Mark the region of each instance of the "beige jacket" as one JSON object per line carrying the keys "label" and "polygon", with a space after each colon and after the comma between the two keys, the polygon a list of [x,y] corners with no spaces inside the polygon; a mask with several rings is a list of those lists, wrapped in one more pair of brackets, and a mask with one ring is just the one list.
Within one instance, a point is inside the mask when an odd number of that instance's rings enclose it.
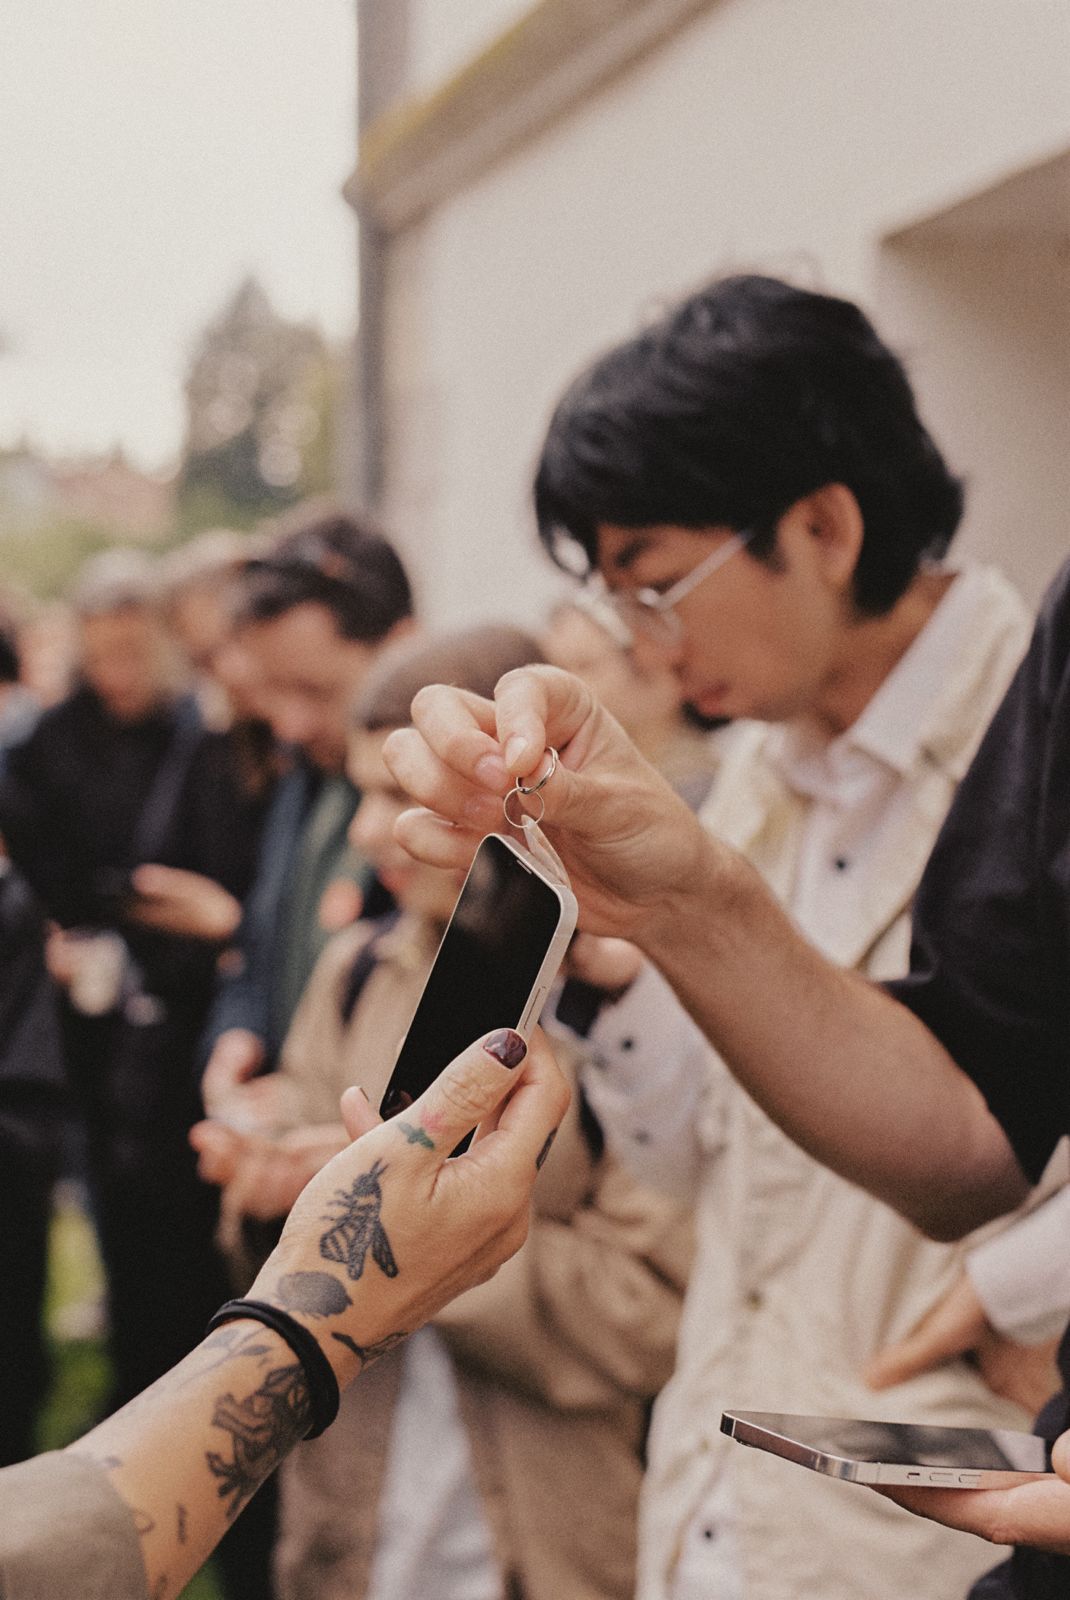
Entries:
{"label": "beige jacket", "polygon": [[[536,1185],[534,1220],[527,1245],[495,1277],[448,1307],[436,1324],[453,1356],[476,1475],[509,1594],[536,1600],[630,1600],[634,1590],[635,1526],[648,1404],[671,1372],[684,1280],[691,1253],[690,1214],[673,1201],[641,1191],[610,1159],[594,1160],[581,1130],[577,1096]],[[368,1583],[391,1419],[401,1368],[400,1350],[375,1363],[344,1398],[339,1419],[321,1439],[302,1446],[283,1467],[281,1535],[277,1560],[281,1600],[358,1600]],[[327,947],[295,1019],[282,1061],[302,1120],[333,1122],[341,1089],[359,1081],[374,1102],[383,1090],[434,952],[434,939],[422,925],[405,918],[378,945],[378,963],[364,986],[350,1025],[340,1022],[340,998],[366,928],[347,930]]]}
{"label": "beige jacket", "polygon": [[[956,1361],[882,1395],[866,1390],[859,1373],[876,1350],[905,1333],[950,1284],[959,1252],[927,1241],[893,1211],[816,1163],[781,1134],[704,1048],[709,1077],[695,1113],[671,1152],[677,1193],[690,1192],[696,1204],[697,1255],[683,1317],[676,1373],[656,1406],[641,1518],[641,1600],[666,1600],[688,1530],[727,1485],[739,1534],[745,1600],[961,1600],[975,1576],[992,1565],[991,1546],[912,1517],[865,1488],[838,1483],[725,1439],[717,1427],[724,1407],[1016,1427],[1027,1423],[1018,1409],[993,1397],[972,1366]],[[1017,595],[994,572],[975,575],[975,614],[967,648],[919,711],[915,747],[896,796],[900,822],[876,852],[858,856],[856,883],[825,953],[876,978],[900,974],[908,963],[910,902],[943,816],[1028,640],[1029,618]],[[780,897],[789,901],[808,801],[790,791],[768,755],[773,731],[754,723],[730,730],[721,768],[702,813],[705,824],[751,859]],[[691,1071],[704,1071],[697,1038]]]}

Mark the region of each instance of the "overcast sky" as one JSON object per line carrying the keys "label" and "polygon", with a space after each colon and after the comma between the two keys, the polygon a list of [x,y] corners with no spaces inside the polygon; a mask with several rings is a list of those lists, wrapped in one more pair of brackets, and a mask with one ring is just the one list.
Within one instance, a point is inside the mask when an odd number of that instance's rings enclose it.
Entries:
{"label": "overcast sky", "polygon": [[352,0],[0,0],[0,428],[0,446],[24,434],[52,451],[93,452],[120,444],[146,466],[164,465],[182,441],[182,377],[195,335],[245,273],[255,271],[285,314],[314,319],[332,336],[350,332],[354,322],[355,250],[352,216],[339,191],[355,159],[355,54]]}

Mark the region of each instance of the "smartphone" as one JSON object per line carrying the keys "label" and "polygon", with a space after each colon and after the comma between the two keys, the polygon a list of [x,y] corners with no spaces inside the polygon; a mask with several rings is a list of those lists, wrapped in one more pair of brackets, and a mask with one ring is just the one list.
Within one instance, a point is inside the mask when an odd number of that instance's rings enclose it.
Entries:
{"label": "smartphone", "polygon": [[527,854],[502,835],[492,834],[481,840],[443,937],[381,1103],[382,1116],[391,1117],[411,1104],[464,1048],[493,1029],[510,1026],[527,1039],[540,1014],[578,919],[576,900],[567,886],[551,880]]}
{"label": "smartphone", "polygon": [[740,1443],[763,1449],[828,1476],[869,1485],[974,1488],[1003,1488],[1052,1474],[1051,1443],[1033,1435],[1009,1430],[966,1428],[745,1411],[723,1412],[720,1429]]}

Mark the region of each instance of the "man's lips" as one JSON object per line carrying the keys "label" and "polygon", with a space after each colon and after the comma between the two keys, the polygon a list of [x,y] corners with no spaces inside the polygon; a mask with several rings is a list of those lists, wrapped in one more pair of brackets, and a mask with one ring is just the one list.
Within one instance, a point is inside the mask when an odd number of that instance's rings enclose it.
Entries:
{"label": "man's lips", "polygon": [[696,693],[689,693],[685,695],[687,702],[695,707],[703,716],[721,716],[726,715],[731,698],[731,685],[725,682],[703,688]]}

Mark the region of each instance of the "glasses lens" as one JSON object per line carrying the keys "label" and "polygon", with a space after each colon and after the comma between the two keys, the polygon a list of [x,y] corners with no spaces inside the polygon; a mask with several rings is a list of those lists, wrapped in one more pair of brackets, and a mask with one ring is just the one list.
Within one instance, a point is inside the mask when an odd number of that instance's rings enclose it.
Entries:
{"label": "glasses lens", "polygon": [[627,630],[633,644],[639,636],[653,644],[666,648],[674,647],[679,641],[680,631],[679,621],[674,612],[647,603],[638,595],[631,593],[617,593],[608,597],[618,617]]}

